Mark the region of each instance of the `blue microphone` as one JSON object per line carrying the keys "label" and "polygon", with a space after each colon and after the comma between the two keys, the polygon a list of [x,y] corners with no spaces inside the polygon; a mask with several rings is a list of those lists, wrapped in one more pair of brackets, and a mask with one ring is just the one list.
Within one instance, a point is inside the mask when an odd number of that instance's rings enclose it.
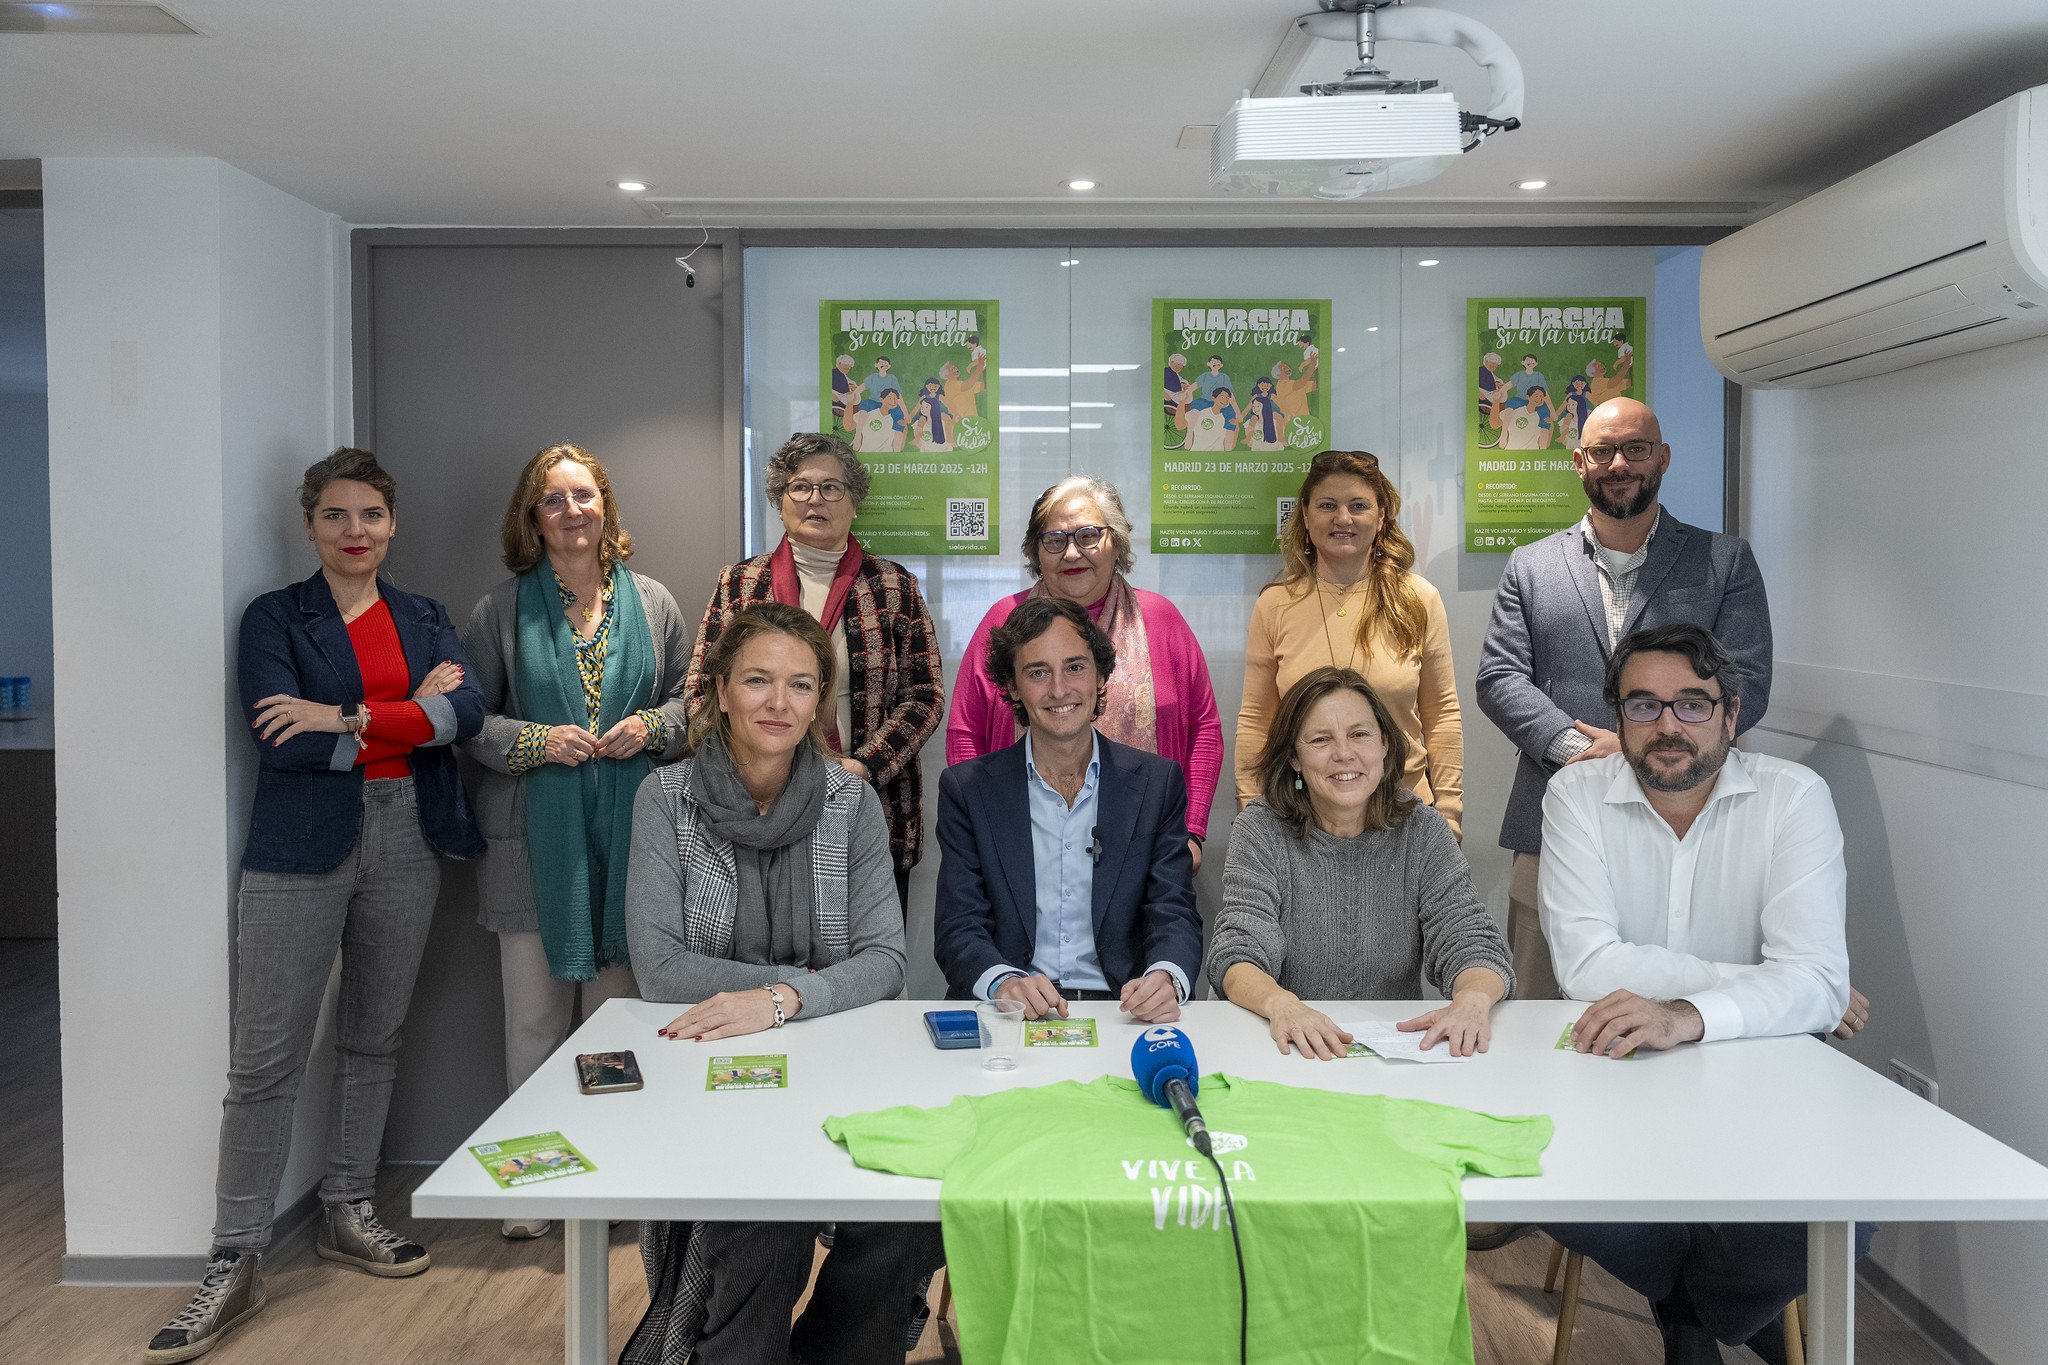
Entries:
{"label": "blue microphone", "polygon": [[1173,1109],[1194,1148],[1207,1157],[1211,1152],[1211,1136],[1194,1100],[1199,1088],[1199,1073],[1194,1050],[1185,1032],[1175,1027],[1163,1025],[1146,1029],[1134,1043],[1131,1058],[1133,1074],[1145,1096],[1154,1103]]}

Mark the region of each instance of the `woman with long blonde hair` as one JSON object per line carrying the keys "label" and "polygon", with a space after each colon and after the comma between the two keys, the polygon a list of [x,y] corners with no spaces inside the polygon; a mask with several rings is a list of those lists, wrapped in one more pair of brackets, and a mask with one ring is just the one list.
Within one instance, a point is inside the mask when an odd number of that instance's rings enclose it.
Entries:
{"label": "woman with long blonde hair", "polygon": [[1355,670],[1386,705],[1406,741],[1407,758],[1400,785],[1437,809],[1457,835],[1462,826],[1462,726],[1445,611],[1438,589],[1413,570],[1415,548],[1399,528],[1400,497],[1373,454],[1326,449],[1312,459],[1282,538],[1283,569],[1255,601],[1248,634],[1243,697],[1236,735],[1236,784],[1240,809],[1261,794],[1257,767],[1279,699],[1295,683],[1319,666]]}

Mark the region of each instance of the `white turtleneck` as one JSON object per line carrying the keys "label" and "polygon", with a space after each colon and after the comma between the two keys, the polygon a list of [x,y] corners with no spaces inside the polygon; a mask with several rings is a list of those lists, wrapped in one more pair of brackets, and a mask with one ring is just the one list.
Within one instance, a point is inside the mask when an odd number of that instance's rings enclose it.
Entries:
{"label": "white turtleneck", "polygon": [[[829,595],[834,572],[844,551],[820,551],[797,541],[792,537],[789,542],[801,583],[801,605],[806,612],[821,620]],[[835,658],[835,691],[831,700],[836,727],[842,746],[849,749],[852,743],[851,728],[850,662],[844,627],[843,610],[840,625],[830,632]]]}

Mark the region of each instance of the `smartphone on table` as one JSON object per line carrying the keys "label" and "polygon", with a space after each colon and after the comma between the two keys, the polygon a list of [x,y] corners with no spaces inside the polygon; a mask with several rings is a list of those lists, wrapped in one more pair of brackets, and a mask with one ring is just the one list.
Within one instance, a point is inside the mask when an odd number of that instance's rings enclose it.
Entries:
{"label": "smartphone on table", "polygon": [[634,1052],[627,1050],[577,1055],[576,1060],[580,1091],[585,1094],[600,1094],[640,1090],[645,1085]]}

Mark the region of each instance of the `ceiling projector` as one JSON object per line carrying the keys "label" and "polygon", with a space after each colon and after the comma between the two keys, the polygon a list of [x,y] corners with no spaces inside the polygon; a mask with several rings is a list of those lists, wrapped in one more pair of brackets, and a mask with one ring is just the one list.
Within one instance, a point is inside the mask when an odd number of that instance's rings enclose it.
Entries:
{"label": "ceiling projector", "polygon": [[[1301,96],[1270,98],[1244,97],[1234,104],[1212,137],[1212,187],[1275,196],[1306,194],[1329,199],[1347,199],[1429,181],[1492,133],[1519,128],[1524,89],[1519,63],[1498,36],[1474,21],[1442,11],[1397,8],[1402,0],[1321,0],[1324,10],[1296,18],[1295,25],[1312,36],[1356,41],[1360,60],[1337,81],[1303,86]],[[1405,80],[1388,74],[1374,59],[1374,45],[1381,39],[1459,46],[1490,74],[1493,96],[1485,113],[1463,112],[1453,94],[1437,91],[1435,80]]]}

